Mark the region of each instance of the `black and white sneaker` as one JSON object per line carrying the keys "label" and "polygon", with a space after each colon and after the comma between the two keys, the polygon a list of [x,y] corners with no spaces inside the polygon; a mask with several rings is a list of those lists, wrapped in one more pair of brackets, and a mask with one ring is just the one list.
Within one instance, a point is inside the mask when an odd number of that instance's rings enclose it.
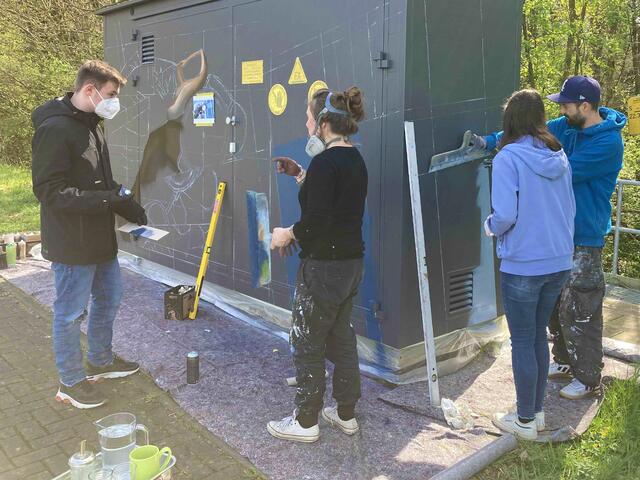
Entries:
{"label": "black and white sneaker", "polygon": [[521,423],[516,413],[511,413],[496,413],[492,420],[493,424],[503,431],[512,434],[521,439],[532,441],[536,441],[538,434],[536,420],[526,423]]}
{"label": "black and white sneaker", "polygon": [[569,365],[561,364],[552,361],[549,368],[548,379],[572,378],[571,368]]}
{"label": "black and white sneaker", "polygon": [[89,381],[94,382],[100,379],[109,379],[126,377],[139,371],[139,364],[134,362],[128,362],[116,357],[112,363],[108,365],[100,367],[94,366],[89,363],[86,368],[87,378]]}
{"label": "black and white sneaker", "polygon": [[600,393],[600,387],[598,386],[594,387],[588,386],[584,384],[579,380],[576,377],[572,382],[565,386],[559,393],[561,397],[566,398],[572,400],[576,400],[588,397]]}
{"label": "black and white sneaker", "polygon": [[57,401],[72,405],[77,408],[82,409],[89,409],[98,407],[107,403],[107,398],[101,394],[99,390],[85,379],[82,381],[70,387],[61,383],[58,391],[55,397]]}

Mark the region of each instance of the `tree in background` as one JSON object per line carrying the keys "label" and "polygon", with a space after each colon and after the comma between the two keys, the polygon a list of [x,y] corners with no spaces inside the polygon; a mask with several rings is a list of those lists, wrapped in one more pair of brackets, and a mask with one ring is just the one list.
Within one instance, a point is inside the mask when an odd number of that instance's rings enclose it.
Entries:
{"label": "tree in background", "polygon": [[599,79],[603,87],[603,103],[622,109],[626,98],[640,91],[640,0],[525,0],[523,17],[523,43],[522,82],[524,86],[529,86],[543,90],[556,90],[567,76],[579,74],[587,74]]}
{"label": "tree in background", "polygon": [[[640,94],[640,0],[525,0],[523,16],[521,85],[536,88],[546,94],[558,91],[565,78],[571,75],[582,74],[593,76],[599,80],[603,88],[602,101],[604,105],[625,111],[627,99],[631,96]],[[640,278],[640,239],[623,233],[621,237],[619,271],[624,275]],[[620,177],[640,180],[640,137],[633,137],[625,134],[625,165]],[[640,229],[640,188],[629,187],[624,192],[623,226]],[[610,263],[612,259],[612,238],[609,237],[605,252],[605,259]],[[556,115],[558,111],[556,105],[548,104],[550,115]]]}
{"label": "tree in background", "polygon": [[0,116],[0,162],[27,166],[30,162],[30,145],[32,134],[30,115],[34,108],[45,101],[71,89],[78,67],[88,58],[103,58],[102,19],[93,13],[97,8],[114,3],[110,0],[3,0],[0,21]]}
{"label": "tree in background", "polygon": [[[35,107],[71,88],[77,68],[87,58],[103,58],[102,20],[93,13],[96,9],[116,2],[112,0],[2,0],[3,14],[0,18],[0,141],[0,162],[22,165],[30,164],[30,143],[32,134],[30,115]],[[558,91],[564,79],[572,74],[585,74],[595,76],[603,85],[603,104],[625,111],[628,97],[640,94],[640,0],[524,0],[521,85],[531,86],[546,94]],[[620,271],[627,276],[640,277],[640,239],[622,235]],[[621,177],[640,180],[640,137],[626,136],[625,167]],[[630,188],[625,193],[624,226],[640,227],[640,188]],[[555,107],[549,104],[549,115],[557,114]],[[606,251],[610,260],[610,241]]]}

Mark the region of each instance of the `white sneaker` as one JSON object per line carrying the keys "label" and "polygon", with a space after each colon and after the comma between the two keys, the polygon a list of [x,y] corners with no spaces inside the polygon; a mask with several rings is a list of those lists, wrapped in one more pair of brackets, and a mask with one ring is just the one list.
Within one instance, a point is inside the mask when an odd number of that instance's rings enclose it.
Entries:
{"label": "white sneaker", "polygon": [[546,426],[545,420],[545,416],[544,412],[539,412],[535,414],[535,419],[536,427],[538,432],[545,430]]}
{"label": "white sneaker", "polygon": [[572,378],[571,367],[568,365],[563,364],[559,364],[555,362],[551,362],[549,369],[548,378],[550,379],[563,378]]}
{"label": "white sneaker", "polygon": [[520,422],[516,413],[496,413],[493,418],[493,424],[501,430],[513,434],[517,437],[526,440],[533,441],[537,439],[537,430],[536,421],[534,421],[524,424]]}
{"label": "white sneaker", "polygon": [[279,421],[270,421],[267,426],[268,432],[273,436],[281,439],[307,443],[313,443],[319,439],[319,428],[317,424],[308,428],[303,428],[295,417],[295,411],[292,416],[286,417]]}
{"label": "white sneaker", "polygon": [[585,385],[577,379],[573,379],[573,381],[560,390],[559,394],[563,397],[569,399],[573,400],[580,399],[587,397],[596,393],[599,391],[599,387],[590,387]]}
{"label": "white sneaker", "polygon": [[329,424],[338,428],[348,435],[353,435],[359,431],[359,426],[355,418],[350,419],[345,421],[340,418],[338,414],[337,407],[329,407],[323,408],[322,413],[322,418]]}

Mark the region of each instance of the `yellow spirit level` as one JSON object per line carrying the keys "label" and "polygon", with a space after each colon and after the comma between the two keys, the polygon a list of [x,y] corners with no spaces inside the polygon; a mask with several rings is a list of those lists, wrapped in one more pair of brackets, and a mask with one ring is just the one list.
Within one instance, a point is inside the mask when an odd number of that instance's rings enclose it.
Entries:
{"label": "yellow spirit level", "polygon": [[189,312],[189,317],[191,320],[195,320],[197,313],[200,296],[210,257],[212,244],[214,239],[217,224],[222,206],[222,203],[226,187],[226,182],[219,182],[216,196],[211,219],[205,244],[199,271],[196,283],[195,297],[192,311]]}

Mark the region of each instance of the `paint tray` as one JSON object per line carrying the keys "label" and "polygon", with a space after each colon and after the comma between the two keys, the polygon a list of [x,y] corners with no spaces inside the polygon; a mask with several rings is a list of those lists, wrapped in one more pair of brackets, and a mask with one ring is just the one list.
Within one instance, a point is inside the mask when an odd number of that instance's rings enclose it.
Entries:
{"label": "paint tray", "polygon": [[464,134],[461,147],[457,149],[432,156],[428,172],[431,173],[477,160],[487,159],[493,156],[493,152],[485,150],[474,149],[471,143],[474,134],[468,129]]}

